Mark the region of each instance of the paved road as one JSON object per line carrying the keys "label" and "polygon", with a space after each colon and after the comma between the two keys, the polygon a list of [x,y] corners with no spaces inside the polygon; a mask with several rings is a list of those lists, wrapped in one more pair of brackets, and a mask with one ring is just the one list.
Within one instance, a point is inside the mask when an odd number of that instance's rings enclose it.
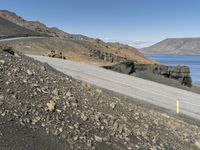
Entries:
{"label": "paved road", "polygon": [[200,119],[200,94],[198,94],[179,89],[150,81],[131,76],[123,74],[118,73],[108,70],[94,66],[80,63],[66,60],[33,55],[27,55],[33,58],[42,62],[46,62],[54,68],[60,71],[77,79],[88,82],[103,88],[107,89],[141,100],[154,104],[158,106],[166,108],[176,112],[176,101],[180,99],[180,112],[193,118]]}
{"label": "paved road", "polygon": [[16,37],[12,38],[0,39],[0,43],[3,42],[11,41],[22,40],[36,39],[46,38],[44,37],[34,36],[31,36],[27,37]]}

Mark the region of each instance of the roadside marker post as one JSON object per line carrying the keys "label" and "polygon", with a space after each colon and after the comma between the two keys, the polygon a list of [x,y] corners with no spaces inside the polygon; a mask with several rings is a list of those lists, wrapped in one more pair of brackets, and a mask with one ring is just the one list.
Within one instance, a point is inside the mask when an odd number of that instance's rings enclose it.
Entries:
{"label": "roadside marker post", "polygon": [[178,99],[176,102],[176,113],[179,114],[180,112],[180,101]]}

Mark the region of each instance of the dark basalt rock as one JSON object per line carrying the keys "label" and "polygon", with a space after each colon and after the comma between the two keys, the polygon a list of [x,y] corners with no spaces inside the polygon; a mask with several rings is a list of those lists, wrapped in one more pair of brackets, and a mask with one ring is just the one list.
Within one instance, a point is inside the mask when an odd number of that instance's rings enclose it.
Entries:
{"label": "dark basalt rock", "polygon": [[94,50],[90,50],[90,57],[103,60],[107,62],[115,63],[118,62],[127,61],[128,59],[124,57],[117,56],[113,54],[105,52],[99,50],[93,49]]}
{"label": "dark basalt rock", "polygon": [[111,66],[104,66],[105,69],[109,69],[114,71],[126,74],[130,74],[129,75],[135,72],[135,67],[134,62],[130,62],[128,61],[126,62],[122,62],[118,64]]}
{"label": "dark basalt rock", "polygon": [[167,78],[178,80],[182,85],[190,87],[192,86],[192,80],[190,74],[190,68],[186,66],[179,66],[181,65],[173,66],[169,66],[157,64],[152,65],[146,64],[138,64],[134,62],[130,61],[125,61],[127,62],[121,62],[117,64],[110,66],[104,66],[103,68],[109,69],[114,71],[126,74],[132,74],[135,72],[141,72],[147,74],[149,73],[163,76]]}

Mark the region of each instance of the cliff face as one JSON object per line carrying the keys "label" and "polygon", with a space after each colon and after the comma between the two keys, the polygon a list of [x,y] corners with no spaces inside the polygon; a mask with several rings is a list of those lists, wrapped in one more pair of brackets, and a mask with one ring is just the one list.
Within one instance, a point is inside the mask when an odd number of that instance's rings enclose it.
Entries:
{"label": "cliff face", "polygon": [[190,87],[192,86],[192,80],[190,75],[190,71],[189,67],[185,66],[179,66],[179,65],[174,67],[170,66],[161,65],[157,64],[152,65],[150,64],[138,64],[130,61],[128,62],[124,62],[120,63],[110,66],[104,66],[104,68],[112,70],[118,72],[126,74],[133,75],[134,73],[147,74],[153,74],[161,76],[164,76],[165,78],[174,79],[180,82],[182,85]]}
{"label": "cliff face", "polygon": [[173,67],[174,66],[157,65],[141,65],[136,64],[135,66],[135,70],[138,71],[144,71],[148,73],[149,72],[154,74],[163,76],[167,78],[178,80],[182,85],[190,87],[192,86],[192,80],[190,75],[190,71],[189,67],[185,66],[178,66],[180,65]]}

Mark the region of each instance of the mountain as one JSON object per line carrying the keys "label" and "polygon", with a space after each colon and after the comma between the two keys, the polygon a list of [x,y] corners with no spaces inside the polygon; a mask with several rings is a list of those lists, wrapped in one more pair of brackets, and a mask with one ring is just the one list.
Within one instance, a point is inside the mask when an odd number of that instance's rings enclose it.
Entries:
{"label": "mountain", "polygon": [[95,39],[82,35],[77,34],[77,35],[66,33],[59,29],[54,27],[50,28],[43,24],[37,21],[27,21],[21,17],[12,12],[5,10],[0,10],[0,17],[1,17],[25,29],[27,29],[40,34],[44,34],[49,36],[51,36],[43,39],[36,39],[13,41],[14,42],[9,41],[7,44],[17,49],[26,53],[30,54],[35,53],[33,54],[46,55],[54,50],[58,53],[62,52],[67,59],[68,59],[101,65],[105,65],[108,63],[116,63],[120,61],[127,60],[131,60],[139,63],[152,64],[156,63],[156,62],[147,58],[140,52],[136,49],[127,45],[122,44],[118,43],[106,43],[99,39]]}
{"label": "mountain", "polygon": [[41,34],[36,32],[22,27],[11,22],[1,17],[0,18],[0,38],[11,37],[17,37],[26,36],[30,36],[43,35]]}
{"label": "mountain", "polygon": [[[155,70],[158,68],[162,68],[159,70],[163,70],[161,65],[157,62],[146,57],[140,52],[135,48],[125,44],[117,43],[105,42],[100,39],[95,39],[91,38],[81,35],[75,35],[64,32],[56,28],[50,28],[43,24],[39,22],[27,21],[13,13],[5,10],[0,12],[0,16],[5,18],[23,28],[36,32],[40,34],[45,34],[49,36],[36,39],[38,38],[21,39],[10,41],[5,41],[1,43],[11,47],[12,47],[16,50],[21,52],[25,54],[30,54],[43,55],[53,57],[63,58],[74,61],[78,61],[82,63],[86,63],[91,64],[102,67],[109,66],[108,68],[113,68],[112,65],[120,67],[123,66],[124,62],[129,62],[134,63],[135,70],[134,75],[139,73],[139,77],[143,78],[144,74],[146,79],[151,80],[156,75],[167,77],[162,72],[169,72],[164,69],[164,71],[158,72]],[[191,86],[191,82],[189,73],[186,77],[181,75],[181,79],[172,77],[173,76],[168,75],[167,78],[178,80],[181,87],[184,85]],[[161,83],[160,79],[156,78],[155,81]],[[146,74],[150,75],[146,78]],[[164,82],[164,83],[168,85],[168,82]],[[165,69],[169,67],[164,66]],[[179,67],[184,68],[185,67]]]}
{"label": "mountain", "polygon": [[11,12],[7,10],[0,10],[0,17],[1,17],[10,21],[18,25],[33,31],[37,32],[41,34],[45,34],[53,37],[66,38],[77,39],[86,40],[93,39],[86,36],[78,34],[70,34],[63,31],[55,27],[49,28],[51,27],[48,27],[42,23],[38,21],[28,21],[17,15],[13,12]]}
{"label": "mountain", "polygon": [[141,49],[141,52],[148,53],[153,53],[170,54],[200,54],[200,38],[168,38],[170,39],[166,39],[156,44],[146,48]]}

